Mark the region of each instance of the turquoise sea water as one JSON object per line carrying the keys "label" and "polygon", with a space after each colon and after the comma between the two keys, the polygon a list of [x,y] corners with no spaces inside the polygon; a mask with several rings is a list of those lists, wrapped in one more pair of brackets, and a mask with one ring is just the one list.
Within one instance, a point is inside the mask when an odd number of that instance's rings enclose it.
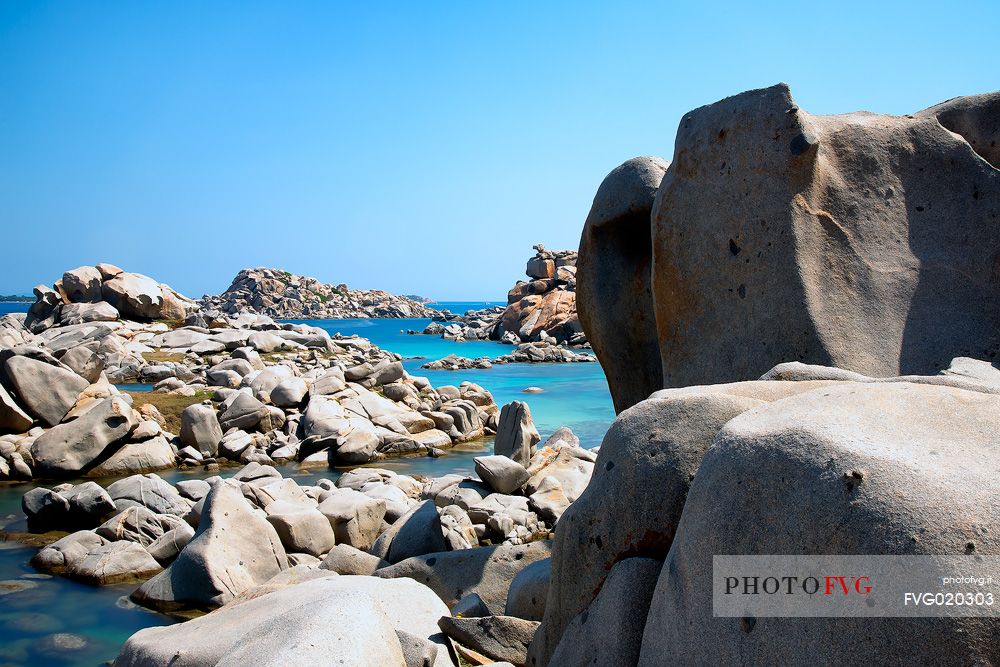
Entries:
{"label": "turquoise sea water", "polygon": [[[59,578],[40,578],[27,563],[37,550],[14,539],[0,537],[0,665],[95,665],[113,659],[128,636],[139,629],[173,622],[172,618],[136,607],[127,601],[132,585],[94,588]],[[472,381],[491,391],[498,405],[517,399],[528,402],[543,438],[560,426],[571,426],[587,447],[597,446],[614,415],[605,377],[597,363],[557,364],[510,364],[486,370],[452,371],[423,371],[419,365],[452,353],[470,357],[484,356],[495,357],[510,351],[512,347],[493,342],[454,343],[436,336],[406,335],[406,329],[422,330],[430,320],[345,320],[307,321],[332,333],[357,334],[405,357],[404,365],[411,374],[427,376],[435,386]],[[443,458],[416,457],[390,460],[378,464],[405,474],[436,476],[452,473],[472,474],[474,457],[492,449],[489,439],[453,449]],[[11,532],[26,530],[19,499],[32,485],[0,485],[0,527]],[[329,470],[300,470],[294,466],[281,466],[282,475],[294,477],[301,484],[313,483],[320,478],[336,479],[338,472]],[[86,646],[66,651],[53,650],[52,633],[70,633],[86,640]],[[457,313],[494,304],[478,302],[434,304]],[[167,471],[159,474],[170,481],[209,475],[202,471]],[[28,304],[0,304],[0,313],[26,311]],[[521,393],[528,386],[542,387],[543,393]],[[98,480],[104,485],[114,480]]]}

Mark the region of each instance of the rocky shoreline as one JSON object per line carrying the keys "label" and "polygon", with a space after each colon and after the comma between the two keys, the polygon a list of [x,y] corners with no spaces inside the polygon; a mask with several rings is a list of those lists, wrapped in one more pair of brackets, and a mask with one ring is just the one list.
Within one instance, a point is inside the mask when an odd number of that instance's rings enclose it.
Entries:
{"label": "rocky shoreline", "polygon": [[409,296],[401,296],[378,290],[350,290],[346,284],[333,285],[324,283],[312,277],[296,275],[279,269],[261,267],[243,269],[237,275],[228,289],[220,295],[202,297],[199,303],[203,309],[221,311],[229,315],[248,313],[262,314],[277,320],[373,318],[432,318],[438,312],[426,306],[426,301],[418,301]]}
{"label": "rocky shoreline", "polygon": [[[266,316],[247,313],[231,318],[221,313],[199,310],[167,287],[141,276],[146,293],[124,290],[115,307],[101,299],[111,281],[127,283],[120,270],[110,278],[98,268],[85,267],[66,273],[53,291],[42,290],[26,316],[10,314],[0,318],[0,469],[0,480],[109,475],[157,470],[176,465],[292,461],[307,465],[357,465],[393,455],[432,453],[494,433],[499,410],[488,391],[475,384],[434,388],[426,379],[407,375],[398,356],[357,337],[332,337],[324,330],[306,325],[278,324]],[[158,394],[176,398],[178,432],[167,431],[167,421],[153,399]],[[129,382],[155,383],[152,395],[123,393],[114,385]],[[155,319],[173,315],[195,324],[176,327]],[[143,321],[124,319],[122,313],[143,314]]]}

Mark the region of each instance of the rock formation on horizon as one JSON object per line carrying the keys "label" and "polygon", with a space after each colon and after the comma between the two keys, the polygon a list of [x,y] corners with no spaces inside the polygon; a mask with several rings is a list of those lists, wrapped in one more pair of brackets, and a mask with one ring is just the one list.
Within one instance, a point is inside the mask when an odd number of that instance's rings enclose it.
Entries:
{"label": "rock formation on horizon", "polygon": [[38,333],[56,325],[69,325],[123,319],[146,321],[161,319],[168,320],[182,320],[196,309],[196,303],[167,286],[141,274],[128,272],[112,264],[102,263],[95,266],[82,266],[66,272],[51,288],[41,285],[34,287],[36,301],[29,309],[24,326],[33,333]]}
{"label": "rock formation on horizon", "polygon": [[260,267],[243,269],[237,275],[228,289],[220,295],[203,297],[200,304],[206,309],[218,309],[230,314],[236,314],[244,311],[266,315],[275,319],[336,319],[359,318],[429,318],[438,312],[407,296],[396,295],[380,290],[350,290],[346,284],[333,285],[324,283],[312,277],[295,275],[279,269]]}
{"label": "rock formation on horizon", "polygon": [[863,112],[829,116],[812,115],[798,107],[785,84],[746,92],[687,113],[679,124],[673,164],[652,157],[632,159],[611,172],[599,189],[581,239],[578,279],[580,317],[606,372],[618,412],[638,402],[659,388],[751,379],[778,363],[792,360],[834,366],[875,376],[938,372],[956,355],[992,360],[1000,347],[1000,93],[958,98],[909,116],[886,116]]}
{"label": "rock formation on horizon", "polygon": [[563,345],[584,346],[588,343],[577,314],[576,301],[576,274],[577,252],[573,250],[548,250],[541,244],[534,245],[535,255],[528,259],[525,272],[529,280],[518,280],[507,296],[508,306],[469,311],[460,316],[446,311],[435,315],[435,321],[424,330],[424,334],[441,334],[444,338],[458,341],[473,340],[497,340],[513,344],[526,343],[549,343]]}

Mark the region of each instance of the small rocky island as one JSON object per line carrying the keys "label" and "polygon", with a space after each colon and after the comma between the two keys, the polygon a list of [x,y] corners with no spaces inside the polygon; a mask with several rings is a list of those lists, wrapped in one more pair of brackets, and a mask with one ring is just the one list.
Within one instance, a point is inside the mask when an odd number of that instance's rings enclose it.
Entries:
{"label": "small rocky island", "polygon": [[346,284],[330,285],[311,277],[295,275],[285,271],[264,267],[243,269],[239,272],[228,289],[220,295],[203,297],[200,302],[202,308],[221,311],[231,315],[247,312],[262,314],[280,320],[370,318],[430,318],[438,312],[425,306],[426,301],[378,290],[350,290]]}
{"label": "small rocky island", "polygon": [[439,335],[446,339],[461,342],[472,340],[492,340],[517,346],[512,352],[491,359],[484,357],[473,359],[454,354],[424,365],[428,370],[459,370],[488,368],[495,364],[519,363],[590,362],[597,361],[593,355],[576,352],[569,348],[590,348],[580,323],[576,308],[576,270],[577,252],[571,250],[551,251],[539,244],[534,247],[536,254],[527,261],[526,271],[529,281],[520,280],[508,293],[508,306],[468,311],[461,315],[443,311],[434,315],[434,320],[421,332],[409,331],[413,334]]}

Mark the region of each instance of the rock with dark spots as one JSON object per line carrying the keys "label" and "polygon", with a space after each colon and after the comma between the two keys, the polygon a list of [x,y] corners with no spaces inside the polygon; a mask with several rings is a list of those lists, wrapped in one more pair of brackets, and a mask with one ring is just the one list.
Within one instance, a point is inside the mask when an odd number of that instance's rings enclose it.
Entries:
{"label": "rock with dark spots", "polygon": [[419,504],[397,520],[393,525],[380,535],[371,548],[370,552],[391,563],[396,563],[415,556],[443,551],[448,548],[437,509],[433,502],[428,500]]}
{"label": "rock with dark spots", "polygon": [[664,173],[645,227],[642,210],[631,223],[614,223],[620,216],[600,214],[601,191],[582,239],[578,274],[581,321],[605,369],[618,411],[638,402],[655,389],[751,379],[786,360],[829,365],[877,377],[936,372],[958,355],[990,360],[1000,351],[1000,282],[995,279],[996,249],[1000,244],[996,215],[1000,202],[995,143],[1000,93],[957,98],[912,115],[889,116],[860,112],[826,116],[810,114],[797,105],[785,83],[749,91],[688,112],[679,123],[673,162]]}
{"label": "rock with dark spots", "polygon": [[[663,563],[655,559],[634,557],[621,560],[613,566],[600,591],[587,609],[569,623],[549,663],[554,666],[581,667],[594,664],[611,667],[630,667],[638,663],[647,613]],[[592,641],[597,636],[601,636],[601,641]]]}
{"label": "rock with dark spots", "polygon": [[510,585],[504,610],[504,615],[540,622],[543,618],[551,574],[551,558],[546,558],[534,562],[521,570],[514,578]]}
{"label": "rock with dark spots", "polygon": [[[985,664],[1000,661],[1000,648],[992,641],[994,626],[974,618],[757,618],[750,632],[740,619],[713,616],[711,569],[714,554],[967,554],[971,544],[978,556],[1000,555],[1000,520],[994,510],[999,484],[988,462],[996,451],[996,416],[1000,407],[1000,395],[912,383],[848,383],[807,392],[743,413],[723,426],[699,467],[650,605],[638,664],[648,666],[686,661],[695,649],[705,664],[772,664],[791,654],[847,655],[862,645],[874,659],[902,664]],[[996,569],[984,564],[982,576],[1000,576]]]}
{"label": "rock with dark spots", "polygon": [[4,364],[4,370],[18,399],[18,403],[27,412],[48,426],[58,425],[76,402],[79,396],[89,385],[88,381],[74,372],[27,356],[16,355],[8,358]]}
{"label": "rock with dark spots", "polygon": [[166,570],[144,584],[132,594],[132,599],[141,605],[163,611],[190,609],[210,610],[228,602],[240,593],[264,582],[288,566],[286,553],[273,527],[253,510],[236,484],[230,481],[216,482],[204,500],[204,508],[194,537]]}
{"label": "rock with dark spots", "polygon": [[439,626],[445,634],[461,644],[493,659],[506,661],[516,665],[525,665],[527,649],[539,623],[509,616],[491,616],[467,618],[458,618],[444,615],[439,622]]}
{"label": "rock with dark spots", "polygon": [[88,584],[101,586],[142,581],[161,571],[161,567],[141,545],[129,541],[116,541],[97,547],[65,574],[69,577]]}
{"label": "rock with dark spots", "polygon": [[604,437],[589,486],[561,516],[554,541],[550,589],[543,622],[531,652],[536,665],[547,664],[568,623],[587,608],[613,565],[622,558],[639,552],[663,558],[672,543],[691,481],[719,429],[730,419],[765,402],[752,398],[706,393],[693,389],[674,399],[649,399],[620,414]]}
{"label": "rock with dark spots", "polygon": [[451,608],[465,595],[472,592],[478,593],[490,610],[504,610],[510,585],[518,573],[532,563],[550,556],[550,542],[533,542],[525,545],[482,547],[429,554],[412,558],[376,571],[375,576],[390,578],[408,577],[427,585]]}
{"label": "rock with dark spots", "polygon": [[104,456],[108,456],[139,425],[139,417],[126,400],[118,395],[106,399],[75,420],[54,427],[37,438],[32,445],[31,451],[37,476],[64,477],[79,474]]}
{"label": "rock with dark spots", "polygon": [[540,440],[540,436],[533,422],[530,409],[527,404],[521,401],[514,401],[502,407],[498,424],[494,450],[495,454],[505,456],[524,466],[529,464],[535,446]]}

